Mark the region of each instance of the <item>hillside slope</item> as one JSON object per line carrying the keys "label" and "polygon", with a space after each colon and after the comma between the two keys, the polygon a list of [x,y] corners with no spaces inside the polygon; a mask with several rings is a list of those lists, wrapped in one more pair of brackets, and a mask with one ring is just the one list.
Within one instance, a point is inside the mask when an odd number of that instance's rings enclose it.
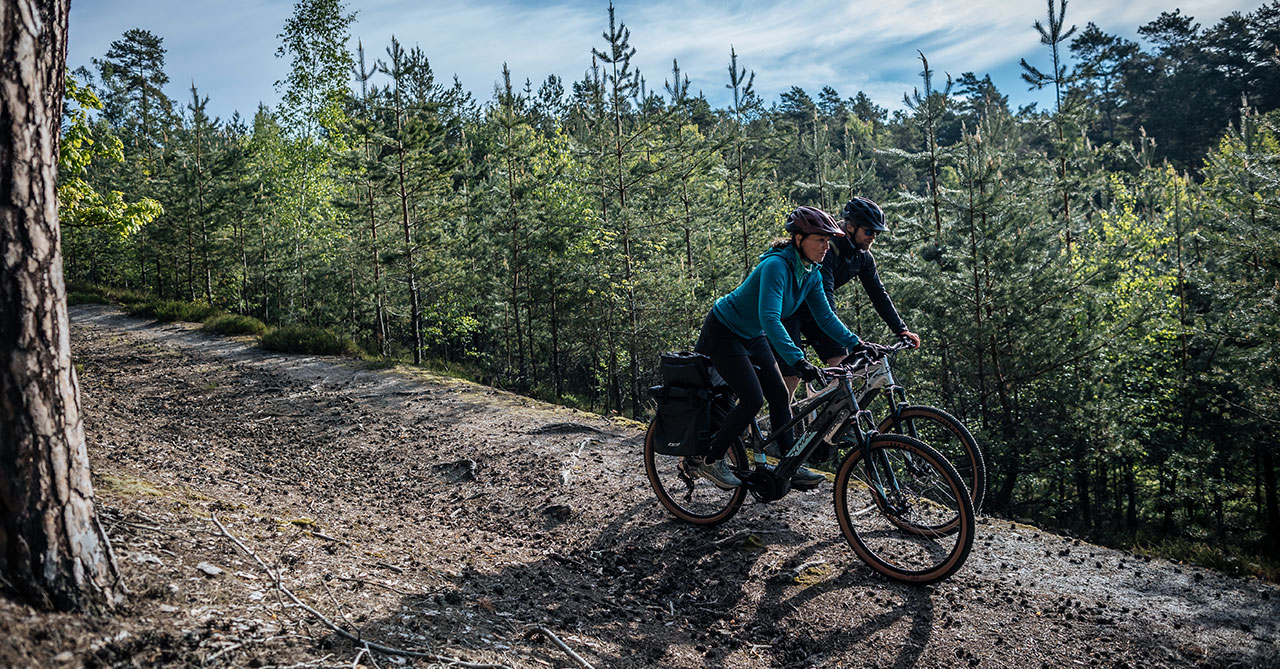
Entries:
{"label": "hillside slope", "polygon": [[[375,666],[361,645],[335,635],[317,615],[379,644],[427,652],[433,658],[373,656],[379,666],[448,664],[524,667],[576,666],[567,649],[595,667],[1015,666],[1280,666],[1280,588],[1136,556],[994,519],[984,520],[968,564],[951,580],[925,590],[888,582],[861,563],[838,535],[828,486],[769,505],[750,505],[724,527],[707,530],[678,523],[657,505],[644,478],[639,429],[472,384],[401,370],[371,371],[340,360],[270,354],[241,341],[205,335],[189,325],[147,323],[98,305],[72,308],[74,353],[80,375],[90,452],[102,515],[132,593],[127,606],[112,619],[39,614],[0,598],[0,666],[40,665]],[[252,551],[313,614],[273,587],[273,578],[226,535]]]}

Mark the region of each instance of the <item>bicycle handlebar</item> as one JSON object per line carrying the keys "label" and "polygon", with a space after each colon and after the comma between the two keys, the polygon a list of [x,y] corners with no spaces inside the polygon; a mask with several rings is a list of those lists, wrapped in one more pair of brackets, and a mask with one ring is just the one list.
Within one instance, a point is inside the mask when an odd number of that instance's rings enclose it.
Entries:
{"label": "bicycle handlebar", "polygon": [[891,356],[900,351],[918,348],[910,338],[903,336],[895,344],[879,346],[875,349],[869,348],[853,354],[848,357],[838,365],[819,369],[820,378],[824,383],[829,378],[852,377],[862,370],[886,356]]}

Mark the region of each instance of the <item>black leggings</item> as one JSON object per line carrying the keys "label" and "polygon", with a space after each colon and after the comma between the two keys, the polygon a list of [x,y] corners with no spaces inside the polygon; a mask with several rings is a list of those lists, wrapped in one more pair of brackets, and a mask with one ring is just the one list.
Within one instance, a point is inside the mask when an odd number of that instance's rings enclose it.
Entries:
{"label": "black leggings", "polygon": [[[734,439],[746,429],[768,398],[771,426],[781,426],[791,419],[790,398],[767,338],[763,335],[749,340],[736,335],[717,319],[713,312],[707,315],[694,351],[708,355],[714,366],[738,398],[737,405],[727,414],[713,439],[707,458],[712,461],[723,458]],[[790,429],[777,440],[782,453],[788,452],[794,442],[794,435]]]}

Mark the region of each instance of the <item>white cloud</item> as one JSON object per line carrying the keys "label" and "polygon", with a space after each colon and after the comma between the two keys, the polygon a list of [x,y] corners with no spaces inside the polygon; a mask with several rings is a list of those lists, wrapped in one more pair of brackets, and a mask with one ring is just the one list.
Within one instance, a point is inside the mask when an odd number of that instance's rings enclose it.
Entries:
{"label": "white cloud", "polygon": [[[755,90],[769,103],[793,85],[815,94],[826,84],[848,97],[861,90],[886,107],[900,108],[902,95],[919,84],[917,51],[923,51],[938,74],[991,73],[998,86],[1017,103],[1029,96],[1016,74],[1019,57],[1047,68],[1048,54],[1031,25],[1045,16],[1046,4],[1025,0],[995,0],[966,4],[933,0],[813,0],[805,2],[766,0],[616,0],[617,17],[631,29],[636,58],[651,91],[661,91],[676,58],[695,91],[702,90],[715,106],[726,104],[730,47],[737,50],[740,66],[756,72]],[[592,47],[601,47],[607,25],[607,0],[488,0],[454,1],[352,0],[350,8],[359,12],[351,33],[363,41],[369,61],[381,57],[393,34],[406,46],[421,46],[442,83],[456,74],[481,102],[489,99],[506,61],[518,86],[529,78],[536,87],[552,73],[572,83],[590,68]],[[245,0],[175,3],[162,0],[98,0],[73,3],[71,65],[86,64],[129,27],[143,27],[164,37],[169,54],[167,70],[180,99],[192,79],[211,100],[213,111],[226,118],[233,107],[250,114],[258,100],[275,101],[273,82],[286,74],[289,63],[274,57],[278,35],[292,3]],[[1104,0],[1069,0],[1067,22],[1082,27],[1092,20],[1104,30],[1134,39],[1137,27],[1172,9],[1172,0],[1139,0],[1118,4]],[[1232,11],[1253,11],[1262,1],[1185,0],[1181,10],[1208,26]]]}

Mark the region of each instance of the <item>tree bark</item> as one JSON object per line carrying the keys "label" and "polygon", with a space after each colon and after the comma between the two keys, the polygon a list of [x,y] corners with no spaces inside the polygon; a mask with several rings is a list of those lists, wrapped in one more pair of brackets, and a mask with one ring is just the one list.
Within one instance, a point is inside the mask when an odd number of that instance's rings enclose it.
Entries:
{"label": "tree bark", "polygon": [[1273,450],[1264,444],[1259,447],[1262,458],[1262,463],[1265,498],[1267,537],[1266,537],[1272,557],[1280,556],[1280,502],[1277,495],[1277,474]]}
{"label": "tree bark", "polygon": [[17,0],[0,5],[0,308],[0,573],[21,598],[40,606],[69,610],[114,606],[124,592],[107,537],[96,518],[76,378],[71,358],[56,195],[57,155],[63,99],[69,0]]}

